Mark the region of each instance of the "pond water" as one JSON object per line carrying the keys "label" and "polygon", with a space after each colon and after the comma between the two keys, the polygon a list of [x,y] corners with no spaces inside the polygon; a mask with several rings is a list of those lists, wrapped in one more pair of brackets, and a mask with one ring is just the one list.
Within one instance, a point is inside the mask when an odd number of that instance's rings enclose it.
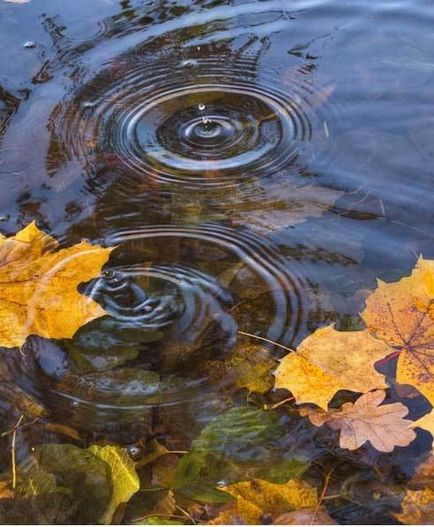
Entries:
{"label": "pond water", "polygon": [[[273,389],[250,393],[229,377],[224,366],[236,347],[263,344],[267,360],[276,361],[288,351],[245,334],[252,334],[293,349],[317,328],[334,323],[339,330],[358,328],[357,316],[378,278],[390,282],[409,274],[419,256],[434,258],[433,205],[434,115],[431,111],[434,88],[434,4],[427,0],[293,0],[229,1],[37,0],[22,4],[0,1],[0,231],[10,236],[32,221],[67,247],[86,239],[92,243],[116,247],[100,278],[82,286],[82,292],[98,301],[109,314],[81,328],[73,339],[58,342],[30,336],[23,351],[2,350],[7,375],[0,404],[2,431],[10,430],[23,412],[23,396],[44,407],[44,418],[28,418],[16,437],[16,463],[24,464],[37,444],[68,443],[84,448],[96,442],[122,445],[136,454],[157,439],[171,450],[188,452],[201,431],[233,408],[255,409],[279,402],[286,396]],[[291,458],[311,460],[307,479],[321,490],[325,467],[334,467],[336,486],[346,482],[347,498],[327,501],[328,511],[338,523],[395,523],[400,501],[396,488],[411,475],[410,456],[430,446],[423,433],[409,450],[377,458],[368,448],[363,454],[339,450],[330,439],[284,409],[276,413],[284,434],[271,439],[267,436],[240,453],[245,473],[266,479],[265,468]],[[123,521],[130,522],[152,510],[145,488],[126,507]],[[81,506],[67,521],[94,521],[91,502],[76,500]],[[3,438],[2,473],[10,473],[9,435]],[[207,474],[207,483],[221,486],[238,480],[224,475]],[[80,439],[69,436],[51,424],[76,430]],[[29,496],[21,498],[20,513],[28,508]],[[228,453],[233,443],[225,436],[223,455]]]}

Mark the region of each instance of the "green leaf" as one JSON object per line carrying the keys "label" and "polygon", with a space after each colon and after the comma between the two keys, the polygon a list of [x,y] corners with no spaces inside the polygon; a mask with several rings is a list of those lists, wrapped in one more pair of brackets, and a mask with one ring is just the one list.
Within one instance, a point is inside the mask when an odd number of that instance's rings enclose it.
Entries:
{"label": "green leaf", "polygon": [[204,428],[192,446],[192,450],[179,461],[171,487],[182,494],[198,501],[221,503],[228,500],[227,495],[216,488],[221,481],[226,485],[244,480],[247,475],[272,481],[283,482],[303,472],[308,464],[304,461],[285,457],[286,454],[279,442],[284,436],[284,432],[276,416],[270,412],[247,407],[248,408],[233,408],[218,417]]}
{"label": "green leaf", "polygon": [[140,487],[139,479],[135,469],[135,464],[129,456],[126,450],[116,446],[102,446],[94,445],[87,449],[100,459],[107,463],[110,467],[113,490],[109,506],[104,515],[102,521],[107,524],[111,523],[112,518],[118,506],[122,503],[128,502],[132,495],[136,493]]}
{"label": "green leaf", "polygon": [[173,520],[169,520],[165,518],[163,518],[159,516],[150,516],[138,522],[134,523],[136,524],[149,525],[183,525],[183,522]]}
{"label": "green leaf", "polygon": [[111,470],[108,464],[88,450],[67,444],[48,444],[35,447],[35,457],[40,469],[54,475],[59,486],[71,490],[74,502],[78,504],[77,511],[78,517],[73,520],[81,523],[96,523],[102,518],[110,506],[113,490],[113,486],[111,478]]}

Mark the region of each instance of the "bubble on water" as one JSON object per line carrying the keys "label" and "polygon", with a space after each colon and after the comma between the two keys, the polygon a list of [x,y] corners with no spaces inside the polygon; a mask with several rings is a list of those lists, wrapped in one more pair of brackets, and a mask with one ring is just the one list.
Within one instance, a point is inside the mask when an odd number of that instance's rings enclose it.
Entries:
{"label": "bubble on water", "polygon": [[36,47],[36,42],[32,41],[28,41],[24,43],[23,47],[28,49],[32,49]]}

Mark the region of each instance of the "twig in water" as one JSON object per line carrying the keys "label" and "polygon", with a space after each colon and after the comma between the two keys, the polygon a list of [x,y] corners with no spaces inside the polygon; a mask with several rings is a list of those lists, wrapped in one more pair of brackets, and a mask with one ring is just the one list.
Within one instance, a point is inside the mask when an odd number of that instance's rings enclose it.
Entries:
{"label": "twig in water", "polygon": [[324,483],[323,489],[312,517],[310,524],[313,525],[315,521],[316,517],[317,514],[325,497],[326,492],[330,481],[331,476],[334,470],[333,467],[327,474]]}
{"label": "twig in water", "polygon": [[268,405],[264,405],[264,408],[267,409],[272,410],[277,408],[288,402],[290,402],[295,401],[295,397],[288,397],[276,403]]}
{"label": "twig in water", "polygon": [[241,331],[236,332],[241,335],[247,336],[253,338],[266,342],[281,348],[291,352],[295,352],[295,350],[271,340],[264,337],[259,336],[249,333]]}
{"label": "twig in water", "polygon": [[15,451],[16,439],[17,429],[19,426],[25,415],[21,415],[18,421],[13,430],[12,436],[11,449],[11,454],[12,476],[12,489],[15,490],[16,486],[17,477],[16,470],[16,458]]}

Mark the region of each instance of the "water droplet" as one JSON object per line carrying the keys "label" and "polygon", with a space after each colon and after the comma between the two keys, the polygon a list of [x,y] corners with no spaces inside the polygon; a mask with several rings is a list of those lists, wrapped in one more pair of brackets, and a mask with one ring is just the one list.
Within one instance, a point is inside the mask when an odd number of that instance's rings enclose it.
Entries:
{"label": "water droplet", "polygon": [[211,120],[209,117],[206,116],[202,118],[202,121],[204,125],[207,125],[211,124],[212,121]]}
{"label": "water droplet", "polygon": [[72,403],[72,407],[74,408],[78,408],[79,406],[79,402],[77,401],[73,401]]}
{"label": "water droplet", "polygon": [[36,47],[36,43],[33,41],[28,41],[24,43],[23,47],[28,49],[32,49]]}
{"label": "water droplet", "polygon": [[204,111],[205,109],[205,104],[201,103],[198,105],[198,109],[201,111]]}
{"label": "water droplet", "polygon": [[227,486],[227,482],[224,480],[220,480],[217,484],[218,487],[223,487]]}
{"label": "water droplet", "polygon": [[85,101],[84,103],[83,101],[82,107],[85,109],[89,109],[95,107],[96,103],[91,101]]}
{"label": "water droplet", "polygon": [[142,449],[137,445],[131,445],[127,447],[127,450],[130,457],[134,460],[136,460],[140,458],[142,454]]}

